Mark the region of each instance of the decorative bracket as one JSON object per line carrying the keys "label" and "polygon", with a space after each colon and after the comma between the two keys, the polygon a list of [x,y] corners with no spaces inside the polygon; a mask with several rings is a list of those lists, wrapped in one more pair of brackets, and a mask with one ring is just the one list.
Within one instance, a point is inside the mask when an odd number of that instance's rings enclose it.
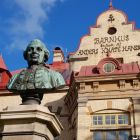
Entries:
{"label": "decorative bracket", "polygon": [[125,88],[125,80],[120,80],[119,83],[120,90],[121,89]]}
{"label": "decorative bracket", "polygon": [[80,83],[80,90],[85,90],[85,83]]}
{"label": "decorative bracket", "polygon": [[138,87],[139,83],[139,81],[140,80],[136,79],[134,80],[133,81],[133,87]]}
{"label": "decorative bracket", "polygon": [[96,91],[97,90],[99,86],[99,82],[93,82],[93,90]]}

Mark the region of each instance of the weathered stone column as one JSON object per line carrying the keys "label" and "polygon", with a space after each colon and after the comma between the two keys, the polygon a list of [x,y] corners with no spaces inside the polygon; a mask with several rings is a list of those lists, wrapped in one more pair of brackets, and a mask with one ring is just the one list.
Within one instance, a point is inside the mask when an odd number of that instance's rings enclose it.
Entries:
{"label": "weathered stone column", "polygon": [[140,98],[133,98],[133,101],[134,113],[135,118],[134,119],[135,127],[134,125],[135,129],[135,133],[137,133],[134,135],[140,135]]}
{"label": "weathered stone column", "polygon": [[38,105],[20,105],[18,106],[8,107],[4,109],[0,113],[0,140],[54,140],[54,138],[60,134],[63,128],[62,126],[54,114],[49,111],[47,107],[42,106]]}

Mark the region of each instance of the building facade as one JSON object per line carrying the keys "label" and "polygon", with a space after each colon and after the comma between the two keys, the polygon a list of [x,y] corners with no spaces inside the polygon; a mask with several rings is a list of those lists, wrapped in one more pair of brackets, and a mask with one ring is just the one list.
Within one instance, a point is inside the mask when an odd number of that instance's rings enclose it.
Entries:
{"label": "building facade", "polygon": [[[90,27],[89,33],[81,38],[78,49],[74,52],[69,54],[67,62],[64,61],[64,56],[62,50],[58,47],[54,49],[54,54],[53,63],[49,65],[50,68],[59,71],[63,76],[67,84],[64,89],[54,90],[45,94],[41,105],[48,107],[51,112],[55,113],[61,122],[64,128],[62,134],[55,140],[129,140],[129,135],[140,135],[140,30],[136,29],[134,23],[128,21],[127,15],[123,12],[114,8],[110,2],[109,9],[98,16],[95,26]],[[0,91],[0,109],[2,110],[10,106],[21,104],[21,100],[18,94],[11,93],[6,90],[6,85],[11,75],[20,71],[20,70],[12,72],[8,71],[1,56],[0,61],[1,76]]]}

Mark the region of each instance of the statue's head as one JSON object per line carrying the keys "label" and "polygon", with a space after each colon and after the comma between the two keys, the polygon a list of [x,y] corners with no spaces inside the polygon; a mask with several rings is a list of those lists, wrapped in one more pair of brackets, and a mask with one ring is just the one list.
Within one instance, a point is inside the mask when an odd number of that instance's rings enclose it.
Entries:
{"label": "statue's head", "polygon": [[35,39],[29,43],[25,51],[24,52],[24,59],[27,60],[29,66],[32,65],[44,64],[48,59],[49,55],[49,52],[44,43],[42,42],[38,39]]}

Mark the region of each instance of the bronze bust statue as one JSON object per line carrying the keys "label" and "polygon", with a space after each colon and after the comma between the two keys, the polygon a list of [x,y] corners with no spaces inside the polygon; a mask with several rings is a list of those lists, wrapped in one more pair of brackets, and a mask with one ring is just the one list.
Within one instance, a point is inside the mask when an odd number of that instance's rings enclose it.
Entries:
{"label": "bronze bust statue", "polygon": [[62,76],[59,72],[54,71],[48,68],[45,64],[45,63],[48,59],[49,55],[49,51],[41,41],[37,39],[31,41],[24,52],[24,59],[27,60],[28,66],[27,68],[22,70],[19,74],[15,74],[10,80],[7,86],[8,90],[14,92],[19,92],[22,99],[22,103],[25,104],[40,104],[43,97],[43,93],[48,91],[49,90],[63,87],[65,84],[65,82]]}

